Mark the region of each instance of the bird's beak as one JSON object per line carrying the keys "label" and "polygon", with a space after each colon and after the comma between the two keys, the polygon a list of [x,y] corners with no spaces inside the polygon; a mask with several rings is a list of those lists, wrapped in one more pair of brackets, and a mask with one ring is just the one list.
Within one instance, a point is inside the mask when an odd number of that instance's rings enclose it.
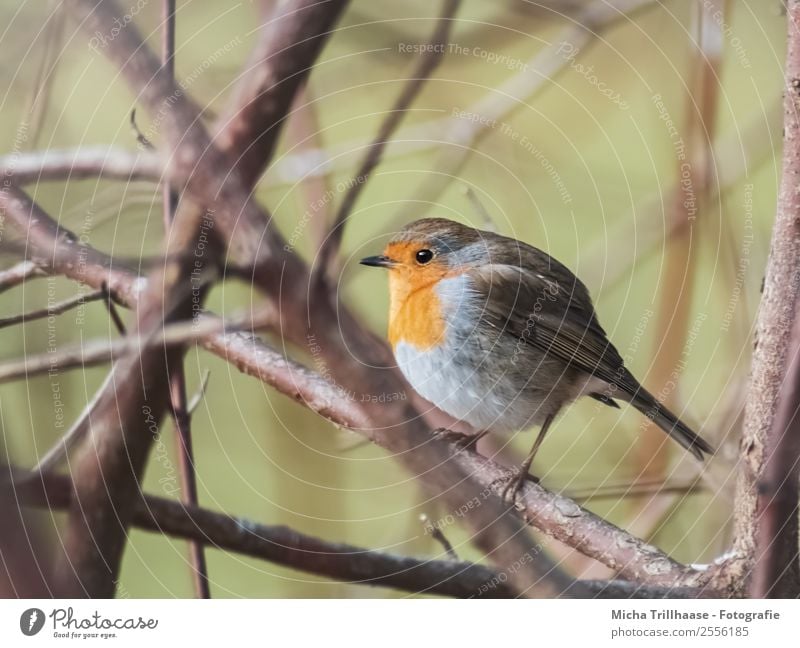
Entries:
{"label": "bird's beak", "polygon": [[368,266],[389,268],[395,265],[395,261],[384,255],[378,255],[376,256],[366,257],[360,261],[360,264]]}

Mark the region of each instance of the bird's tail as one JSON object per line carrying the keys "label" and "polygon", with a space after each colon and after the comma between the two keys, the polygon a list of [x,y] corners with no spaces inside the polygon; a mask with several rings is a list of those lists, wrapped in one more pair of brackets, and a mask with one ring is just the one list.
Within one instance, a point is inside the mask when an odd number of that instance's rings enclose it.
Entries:
{"label": "bird's tail", "polygon": [[616,397],[626,400],[632,404],[636,409],[649,418],[665,432],[682,446],[694,455],[697,459],[702,460],[704,453],[713,454],[714,450],[710,444],[697,434],[661,403],[643,387],[637,383],[637,388],[626,394],[627,389],[622,393],[615,394]]}

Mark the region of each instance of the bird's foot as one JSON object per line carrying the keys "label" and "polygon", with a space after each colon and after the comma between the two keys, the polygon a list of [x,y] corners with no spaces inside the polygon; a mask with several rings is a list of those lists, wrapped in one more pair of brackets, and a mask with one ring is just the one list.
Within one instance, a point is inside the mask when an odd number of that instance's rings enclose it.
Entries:
{"label": "bird's foot", "polygon": [[473,449],[477,442],[483,435],[482,433],[473,434],[469,434],[452,430],[445,428],[439,428],[434,431],[435,437],[439,439],[447,442],[456,444],[462,450]]}
{"label": "bird's foot", "polygon": [[519,467],[511,474],[501,480],[506,482],[500,494],[502,501],[507,505],[512,507],[515,503],[516,497],[518,493],[524,486],[525,482],[529,480],[538,485],[541,479],[533,475],[529,474],[527,467]]}

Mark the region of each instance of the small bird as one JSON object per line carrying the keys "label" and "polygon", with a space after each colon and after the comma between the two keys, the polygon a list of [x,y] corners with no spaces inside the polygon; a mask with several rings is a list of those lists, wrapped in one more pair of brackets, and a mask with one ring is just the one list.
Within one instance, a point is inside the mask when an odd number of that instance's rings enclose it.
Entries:
{"label": "small bird", "polygon": [[527,457],[503,490],[503,498],[511,502],[529,474],[530,466],[554,418],[566,404],[585,395],[617,408],[615,399],[630,403],[700,460],[714,449],[639,384],[598,322],[587,288],[569,269],[543,251],[521,241],[438,217],[413,221],[392,238],[381,255],[361,259],[361,264],[389,269],[390,306],[388,335],[398,366],[412,387],[423,397],[448,414],[470,425],[477,432],[471,436],[445,429],[438,433],[467,447],[489,432],[512,433],[540,424],[540,431]]}

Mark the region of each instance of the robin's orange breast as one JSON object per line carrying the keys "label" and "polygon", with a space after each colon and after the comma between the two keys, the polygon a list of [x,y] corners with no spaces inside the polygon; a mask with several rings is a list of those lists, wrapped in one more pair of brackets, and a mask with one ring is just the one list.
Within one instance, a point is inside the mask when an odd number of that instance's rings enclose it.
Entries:
{"label": "robin's orange breast", "polygon": [[436,290],[437,281],[424,282],[414,281],[399,273],[390,273],[390,297],[391,301],[388,338],[394,348],[400,341],[413,346],[419,350],[429,350],[443,343],[445,338],[445,328],[446,324],[443,314],[441,300]]}

